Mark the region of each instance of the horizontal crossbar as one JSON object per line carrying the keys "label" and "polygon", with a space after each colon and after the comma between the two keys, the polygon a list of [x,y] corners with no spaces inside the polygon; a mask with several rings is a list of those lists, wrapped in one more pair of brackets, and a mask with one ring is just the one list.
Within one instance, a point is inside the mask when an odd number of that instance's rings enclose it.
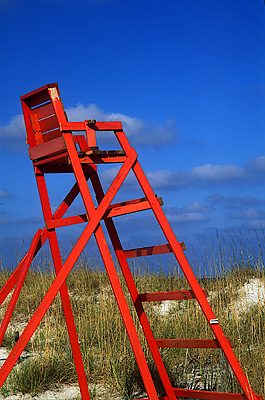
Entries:
{"label": "horizontal crossbar", "polygon": [[[132,213],[141,211],[146,210],[151,208],[149,203],[145,197],[142,198],[124,202],[111,205],[108,208],[102,219],[111,218]],[[83,214],[79,215],[60,219],[47,221],[46,224],[47,229],[52,229],[60,227],[68,226],[80,223],[88,222],[87,215]],[[158,198],[161,205],[163,205],[162,198]]]}
{"label": "horizontal crossbar", "polygon": [[[174,393],[179,397],[190,398],[208,400],[247,400],[247,397],[243,394],[226,393],[207,391],[194,390],[182,389],[174,388]],[[263,400],[262,396],[258,395],[256,395],[258,399],[259,400]]]}
{"label": "horizontal crossbar", "polygon": [[[244,394],[232,393],[217,392],[201,390],[193,390],[185,389],[173,388],[174,392],[176,395],[178,397],[207,400],[247,400],[247,398]],[[163,397],[159,397],[159,400],[171,400],[166,396],[161,396]],[[256,394],[257,399],[259,400],[263,400],[262,396]],[[143,398],[140,400],[148,400],[148,398]]]}
{"label": "horizontal crossbar", "polygon": [[[196,297],[193,291],[191,290],[182,290],[178,291],[161,292],[153,293],[148,293],[140,294],[139,297],[142,302],[164,301],[167,300],[180,300],[193,299]],[[206,289],[203,289],[204,292],[207,298],[209,295]]]}
{"label": "horizontal crossbar", "polygon": [[[126,250],[125,249],[124,253],[127,259],[128,258],[139,257],[153,255],[165,254],[167,253],[174,252],[169,244],[164,244],[166,245],[161,245],[145,247]],[[181,242],[180,244],[184,252],[186,249],[184,242]]]}
{"label": "horizontal crossbar", "polygon": [[84,122],[69,122],[61,124],[60,125],[61,131],[62,133],[76,131],[85,131],[87,126],[92,129],[96,131],[122,131],[122,125],[120,121],[111,121],[107,122],[97,122],[94,124],[87,124]]}
{"label": "horizontal crossbar", "polygon": [[[220,346],[216,339],[156,339],[155,341],[158,347],[161,348],[220,348]],[[233,346],[234,348],[234,344],[232,340],[228,340],[232,348]]]}
{"label": "horizontal crossbar", "polygon": [[114,155],[115,154],[110,154],[107,152],[103,152],[101,153],[93,153],[84,157],[80,158],[80,162],[82,165],[85,164],[98,164],[117,163],[121,163],[125,162],[126,158],[126,156],[122,154],[118,154]]}

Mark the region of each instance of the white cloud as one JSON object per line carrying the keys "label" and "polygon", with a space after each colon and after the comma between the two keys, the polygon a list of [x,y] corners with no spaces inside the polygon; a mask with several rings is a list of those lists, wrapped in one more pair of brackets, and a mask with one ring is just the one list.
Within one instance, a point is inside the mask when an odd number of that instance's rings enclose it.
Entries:
{"label": "white cloud", "polygon": [[0,127],[0,142],[1,150],[21,151],[25,151],[27,147],[26,144],[26,132],[24,124],[24,120],[22,114],[12,117],[10,122],[6,125]]}
{"label": "white cloud", "polygon": [[214,208],[211,206],[210,206],[196,201],[188,205],[183,208],[183,211],[187,213],[206,213],[214,211]]}
{"label": "white cloud", "polygon": [[189,174],[195,179],[203,181],[225,181],[245,178],[249,175],[247,169],[230,164],[220,165],[204,164],[206,165],[194,167]]}
{"label": "white cloud", "polygon": [[[105,112],[95,104],[90,104],[86,106],[82,104],[78,104],[74,107],[70,107],[66,110],[69,121],[77,122],[78,121],[83,121],[87,119],[95,119],[98,121],[121,121],[125,132],[131,142],[132,146],[145,146],[158,147],[162,145],[172,143],[178,141],[176,124],[174,120],[170,120],[163,124],[154,121],[151,123],[147,123],[137,118],[126,115],[121,113]],[[22,151],[26,149],[26,130],[25,130],[23,114],[13,116],[8,124],[0,127],[0,141],[2,149],[6,149],[16,151]],[[98,133],[100,145],[108,144],[114,142],[115,138],[112,132]]]}
{"label": "white cloud", "polygon": [[262,156],[255,158],[251,160],[250,161],[248,166],[251,170],[252,169],[256,170],[260,172],[265,172],[265,156]]}
{"label": "white cloud", "polygon": [[[66,111],[69,119],[69,121],[82,121],[88,119],[95,119],[98,121],[121,121],[125,132],[131,142],[132,145],[157,147],[166,144],[172,143],[177,141],[178,137],[176,133],[177,130],[176,125],[174,120],[170,120],[163,124],[157,122],[147,123],[144,122],[139,119],[120,113],[106,112],[101,109],[95,104],[89,104],[87,107],[82,104],[78,104],[77,106],[68,108]],[[106,139],[113,136],[112,132],[107,134],[104,134]]]}
{"label": "white cloud", "polygon": [[[218,164],[220,165],[207,164],[200,166],[193,167],[190,171],[176,171],[164,170],[148,171],[147,175],[153,188],[173,190],[180,188],[199,186],[200,187],[206,187],[217,185],[236,185],[244,183],[253,184],[253,183],[262,182],[265,180],[265,174],[261,172],[265,166],[265,156],[263,165],[263,156],[256,159],[253,159],[244,167],[231,164]],[[256,199],[250,198],[242,198],[241,201],[246,203],[254,201]],[[219,202],[225,200],[222,198],[218,198]],[[236,203],[237,199],[233,197],[233,202]],[[257,166],[254,170],[253,165]]]}
{"label": "white cloud", "polygon": [[207,199],[210,203],[215,204],[223,204],[226,208],[230,208],[232,209],[244,206],[245,207],[249,207],[253,206],[264,205],[265,201],[256,198],[251,196],[225,196],[218,194],[214,194],[212,195],[207,197]]}
{"label": "white cloud", "polygon": [[241,210],[237,213],[236,217],[242,219],[257,219],[264,218],[264,212],[261,211],[255,208],[247,208],[249,209],[243,209]]}
{"label": "white cloud", "polygon": [[2,126],[0,126],[0,138],[14,138],[25,137],[26,133],[25,134],[25,129],[23,116],[24,115],[20,114],[11,118],[11,120],[9,124]]}
{"label": "white cloud", "polygon": [[11,197],[12,196],[11,193],[5,190],[0,188],[0,198],[4,199],[7,198]]}
{"label": "white cloud", "polygon": [[194,213],[190,213],[170,214],[166,214],[167,218],[168,218],[169,222],[174,223],[183,223],[200,222],[204,222],[208,221],[208,219],[203,213],[195,212]]}

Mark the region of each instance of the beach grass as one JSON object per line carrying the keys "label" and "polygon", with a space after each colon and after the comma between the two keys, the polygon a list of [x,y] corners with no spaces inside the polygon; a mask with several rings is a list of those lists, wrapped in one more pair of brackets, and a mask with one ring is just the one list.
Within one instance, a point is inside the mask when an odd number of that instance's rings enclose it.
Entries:
{"label": "beach grass", "polygon": [[[202,287],[210,294],[209,301],[226,335],[235,345],[234,351],[255,392],[265,396],[265,314],[264,299],[248,304],[242,303],[242,289],[245,285],[255,283],[264,288],[265,282],[263,256],[261,245],[256,246],[254,251],[250,243],[248,248],[244,243],[244,253],[242,253],[242,238],[229,235],[225,240],[218,238],[216,244],[207,250],[203,248],[202,252],[192,264],[194,270]],[[67,283],[89,386],[94,387],[98,383],[119,393],[121,398],[128,399],[145,392],[144,386],[106,273],[99,265],[92,267],[89,257],[86,253],[81,258],[67,279]],[[58,294],[27,346],[25,355],[15,366],[0,393],[37,393],[61,383],[72,383],[77,381],[73,359],[60,298]],[[236,380],[220,349],[161,349],[160,351],[171,381],[177,387],[234,392],[241,392]],[[202,312],[195,300],[152,303],[145,303],[144,307],[154,334],[155,338],[210,339],[214,338]],[[10,350],[14,345],[14,331],[19,329],[21,334],[23,328],[33,314],[55,277],[49,254],[38,256],[28,274],[2,345]],[[160,268],[149,267],[148,258],[135,260],[131,267],[135,282],[139,293],[189,289],[188,284],[174,259],[170,257],[158,261]],[[123,278],[117,266],[122,284],[141,343],[159,394],[163,395],[163,388],[157,372]],[[3,267],[0,276],[0,286],[4,284],[11,271]],[[6,301],[0,310],[3,316],[7,305]]]}

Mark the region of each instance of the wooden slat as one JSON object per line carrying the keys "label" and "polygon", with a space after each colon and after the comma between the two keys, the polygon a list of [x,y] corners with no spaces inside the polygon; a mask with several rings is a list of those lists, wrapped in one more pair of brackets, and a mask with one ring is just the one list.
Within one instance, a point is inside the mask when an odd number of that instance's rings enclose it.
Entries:
{"label": "wooden slat", "polygon": [[[63,164],[66,166],[68,166],[68,153],[65,151],[51,156],[44,157],[40,159],[34,161],[34,166],[41,166],[48,165],[52,165],[54,166],[59,164]],[[72,167],[70,167],[71,169],[72,171]]]}
{"label": "wooden slat", "polygon": [[[111,121],[109,122],[97,122],[94,124],[88,124],[88,127],[94,130],[99,131],[121,131],[122,129],[122,125],[120,121]],[[62,132],[80,131],[84,131],[86,130],[86,126],[85,122],[69,122],[61,124],[61,128]]]}
{"label": "wooden slat", "polygon": [[[201,390],[193,390],[185,389],[173,388],[175,395],[180,398],[196,399],[207,400],[248,400],[245,394],[233,393],[217,392]],[[160,395],[159,400],[169,400],[167,396],[161,396]],[[259,400],[263,400],[262,396],[256,394],[257,399]],[[150,400],[147,398],[141,398],[141,399],[142,400]],[[140,399],[135,399],[136,400],[140,400]]]}
{"label": "wooden slat", "polygon": [[34,108],[34,113],[36,113],[38,117],[39,120],[47,117],[51,115],[55,114],[53,106],[51,102],[46,104],[39,106],[41,107]]}
{"label": "wooden slat", "polygon": [[59,128],[59,124],[56,115],[52,115],[52,116],[45,118],[39,121],[40,126],[42,133],[44,133],[48,131],[50,131],[56,128]]}
{"label": "wooden slat", "polygon": [[[151,208],[149,202],[146,200],[139,199],[139,201],[132,201],[125,204],[122,203],[114,205],[111,205],[107,211],[104,216],[104,220],[106,218],[111,218],[124,215],[141,211],[147,210]],[[158,199],[161,205],[163,204],[162,199],[163,198]]]}
{"label": "wooden slat", "polygon": [[56,130],[43,134],[43,138],[44,142],[48,142],[60,136],[62,137],[60,129],[56,129]]}
{"label": "wooden slat", "polygon": [[[220,348],[220,346],[216,339],[156,339],[155,341],[158,347],[161,348]],[[234,347],[232,340],[228,340],[232,348],[233,347]]]}
{"label": "wooden slat", "polygon": [[[172,247],[168,244],[164,244],[166,245],[149,246],[149,247],[138,248],[126,250],[124,252],[126,258],[140,257],[145,256],[155,255],[164,254],[172,252]],[[184,252],[186,249],[184,242],[180,242],[180,243]]]}
{"label": "wooden slat", "polygon": [[[241,394],[228,393],[220,392],[214,392],[210,391],[196,390],[183,389],[173,388],[174,392],[178,397],[182,397],[191,399],[214,400],[248,400],[246,396],[247,395]],[[263,400],[262,396],[256,395],[258,399],[259,400]]]}
{"label": "wooden slat", "polygon": [[50,100],[50,98],[49,94],[47,90],[45,90],[38,93],[37,93],[28,99],[27,98],[27,102],[29,102],[29,106],[32,108],[37,106]]}
{"label": "wooden slat", "polygon": [[117,163],[123,163],[125,162],[127,157],[122,155],[118,155],[114,156],[97,154],[92,154],[89,156],[85,156],[87,157],[80,158],[80,163],[83,164],[98,164]]}
{"label": "wooden slat", "polygon": [[[166,301],[167,300],[181,300],[194,299],[195,297],[195,293],[191,290],[181,290],[179,291],[160,292],[152,293],[144,293],[139,295],[141,302]],[[203,289],[204,292],[207,298],[209,295],[206,289]]]}
{"label": "wooden slat", "polygon": [[82,215],[73,216],[55,220],[46,221],[46,225],[47,229],[53,229],[55,228],[68,226],[81,223],[88,222],[87,216],[86,214],[82,214]]}
{"label": "wooden slat", "polygon": [[122,123],[119,121],[111,121],[109,122],[96,122],[96,124],[89,126],[94,129],[100,131],[122,131]]}
{"label": "wooden slat", "polygon": [[52,140],[46,143],[41,144],[41,145],[30,148],[29,151],[30,158],[31,160],[35,160],[44,157],[48,157],[46,156],[52,155],[65,151],[66,149],[62,136]]}

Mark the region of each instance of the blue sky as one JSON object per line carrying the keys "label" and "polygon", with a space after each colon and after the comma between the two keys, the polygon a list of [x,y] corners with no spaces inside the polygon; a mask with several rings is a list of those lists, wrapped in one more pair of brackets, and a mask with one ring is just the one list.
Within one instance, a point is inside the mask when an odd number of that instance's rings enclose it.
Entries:
{"label": "blue sky", "polygon": [[[188,246],[195,246],[203,238],[207,241],[219,231],[236,230],[244,233],[255,229],[259,231],[265,224],[265,31],[264,2],[260,0],[180,0],[176,1],[148,0],[74,0],[0,0],[0,25],[1,45],[0,82],[1,86],[0,105],[0,158],[1,162],[0,185],[0,248],[4,258],[11,247],[17,249],[23,242],[27,243],[39,227],[43,227],[42,215],[31,163],[28,156],[19,96],[48,83],[58,82],[64,104],[71,121],[92,118],[99,120],[122,119],[124,128],[155,191],[165,201],[164,209],[179,240],[184,240]],[[150,212],[125,217],[116,221],[125,245],[149,245],[163,243]],[[53,206],[57,206],[73,181],[73,177],[47,177]],[[132,177],[129,177],[117,199],[131,199],[141,196]],[[115,169],[103,169],[102,179],[106,187],[115,173]],[[80,227],[72,227],[65,237],[77,237]],[[107,148],[114,145],[110,139],[101,141],[101,146]],[[78,200],[73,211],[83,212]]]}

